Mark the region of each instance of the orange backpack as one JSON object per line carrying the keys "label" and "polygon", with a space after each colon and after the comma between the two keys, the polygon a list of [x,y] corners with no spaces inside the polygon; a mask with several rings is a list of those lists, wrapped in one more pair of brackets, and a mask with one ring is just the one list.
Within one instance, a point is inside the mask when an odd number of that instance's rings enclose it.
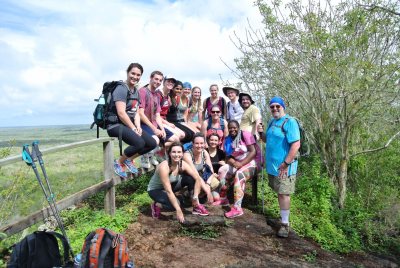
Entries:
{"label": "orange backpack", "polygon": [[98,268],[105,267],[124,268],[129,267],[129,263],[133,263],[129,261],[128,247],[126,239],[122,234],[116,233],[114,231],[104,228],[99,228],[87,235],[81,251],[82,255],[79,267],[86,268]]}

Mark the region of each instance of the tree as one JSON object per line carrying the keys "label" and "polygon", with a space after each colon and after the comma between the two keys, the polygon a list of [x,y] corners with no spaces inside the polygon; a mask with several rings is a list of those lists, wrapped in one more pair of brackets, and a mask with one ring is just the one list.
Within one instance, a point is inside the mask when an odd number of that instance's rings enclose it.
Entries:
{"label": "tree", "polygon": [[[265,109],[265,100],[275,95],[280,95],[287,101],[291,113],[300,117],[309,133],[316,151],[320,156],[328,173],[338,192],[339,206],[343,208],[346,195],[349,159],[353,156],[385,148],[396,138],[400,136],[400,18],[399,14],[400,6],[399,1],[344,1],[334,6],[329,0],[321,2],[308,1],[307,5],[302,5],[306,1],[292,0],[283,7],[281,1],[256,0],[256,4],[263,18],[263,29],[256,30],[250,24],[245,39],[235,36],[233,42],[243,55],[235,59],[236,68],[232,71],[243,83],[249,92],[259,100],[259,104]],[[390,132],[390,140],[381,140],[382,146],[376,149],[368,148],[371,140],[379,140]]]}

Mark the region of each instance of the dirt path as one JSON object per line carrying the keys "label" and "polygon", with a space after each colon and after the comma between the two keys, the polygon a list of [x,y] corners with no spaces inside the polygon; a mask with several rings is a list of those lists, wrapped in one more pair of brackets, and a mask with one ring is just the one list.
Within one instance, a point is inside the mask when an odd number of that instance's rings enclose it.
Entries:
{"label": "dirt path", "polygon": [[[292,231],[288,239],[282,239],[275,237],[275,230],[267,224],[265,217],[245,209],[245,215],[228,222],[228,226],[220,227],[217,231],[213,230],[208,233],[208,237],[220,232],[220,236],[211,240],[198,239],[183,235],[184,229],[173,219],[174,213],[163,213],[161,219],[157,220],[153,219],[149,210],[140,215],[138,221],[130,225],[125,233],[128,239],[130,250],[134,256],[136,267],[398,267],[397,263],[367,255],[356,254],[346,257],[336,255],[321,249],[316,243],[305,240],[299,237]],[[223,217],[223,208],[213,207],[209,209],[212,214]]]}

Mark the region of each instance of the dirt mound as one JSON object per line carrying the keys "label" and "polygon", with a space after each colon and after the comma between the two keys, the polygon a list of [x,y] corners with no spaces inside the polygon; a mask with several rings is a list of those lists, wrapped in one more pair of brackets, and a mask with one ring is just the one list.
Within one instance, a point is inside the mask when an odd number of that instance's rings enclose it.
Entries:
{"label": "dirt mound", "polygon": [[[164,213],[159,220],[153,219],[149,210],[140,215],[138,221],[130,225],[125,233],[137,267],[278,267],[354,267],[358,266],[369,267],[398,267],[394,262],[363,255],[352,256],[352,258],[339,256],[321,249],[316,243],[302,239],[292,231],[287,239],[276,238],[276,231],[268,224],[264,216],[252,212],[244,208],[245,214],[232,220],[226,220],[226,227],[210,227],[205,224],[189,227],[182,227],[174,218],[175,213]],[[216,207],[209,208],[212,215],[223,217],[226,208]],[[193,238],[200,236],[208,239]],[[186,213],[190,213],[188,208]]]}

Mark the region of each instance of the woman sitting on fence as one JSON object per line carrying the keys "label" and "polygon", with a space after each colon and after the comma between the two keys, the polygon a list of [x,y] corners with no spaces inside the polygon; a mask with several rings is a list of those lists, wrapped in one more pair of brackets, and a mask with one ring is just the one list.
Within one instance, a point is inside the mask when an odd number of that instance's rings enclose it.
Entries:
{"label": "woman sitting on fence", "polygon": [[131,63],[127,69],[127,78],[124,84],[117,85],[112,94],[111,105],[107,120],[108,119],[107,132],[110,137],[120,137],[125,143],[129,145],[118,159],[114,161],[114,172],[125,180],[127,178],[126,167],[132,174],[137,174],[138,170],[133,163],[133,159],[140,155],[146,154],[152,150],[157,146],[156,141],[148,134],[141,129],[140,118],[137,112],[139,103],[138,101],[138,93],[136,87],[143,73],[143,67],[138,63]]}
{"label": "woman sitting on fence", "polygon": [[[182,223],[184,222],[184,216],[179,202],[174,193],[186,186],[188,187],[189,192],[193,192],[192,200],[193,210],[193,214],[205,216],[209,214],[205,207],[199,203],[198,197],[201,187],[201,178],[191,165],[182,160],[183,154],[183,146],[179,143],[173,143],[168,149],[168,160],[165,160],[158,165],[155,172],[150,181],[147,190],[149,195],[155,202],[151,205],[152,215],[155,218],[160,218],[161,208],[168,210],[175,210],[178,221]],[[182,173],[188,174],[182,177]]]}
{"label": "woman sitting on fence", "polygon": [[195,129],[200,132],[202,124],[203,120],[202,115],[203,108],[202,107],[201,95],[201,91],[200,87],[196,86],[192,88],[191,95],[189,106],[188,118],[187,121],[189,125],[193,129]]}
{"label": "woman sitting on fence", "polygon": [[243,211],[241,207],[245,188],[246,181],[252,178],[257,171],[258,166],[256,160],[256,154],[258,158],[261,154],[257,154],[255,137],[249,132],[239,130],[239,123],[235,120],[231,120],[228,125],[229,131],[229,136],[226,138],[224,147],[227,155],[227,159],[226,164],[222,166],[219,170],[218,176],[224,186],[221,187],[219,205],[229,204],[226,195],[228,187],[233,184],[234,190],[234,203],[230,211],[225,213],[226,218],[231,218],[243,215]]}
{"label": "woman sitting on fence", "polygon": [[183,160],[185,161],[194,167],[202,178],[202,190],[206,193],[209,204],[213,202],[213,197],[211,191],[216,190],[220,183],[217,177],[218,175],[214,173],[211,162],[210,157],[208,153],[205,149],[205,136],[201,133],[196,133],[194,136],[192,143],[193,143],[192,148],[188,150],[184,153]]}

